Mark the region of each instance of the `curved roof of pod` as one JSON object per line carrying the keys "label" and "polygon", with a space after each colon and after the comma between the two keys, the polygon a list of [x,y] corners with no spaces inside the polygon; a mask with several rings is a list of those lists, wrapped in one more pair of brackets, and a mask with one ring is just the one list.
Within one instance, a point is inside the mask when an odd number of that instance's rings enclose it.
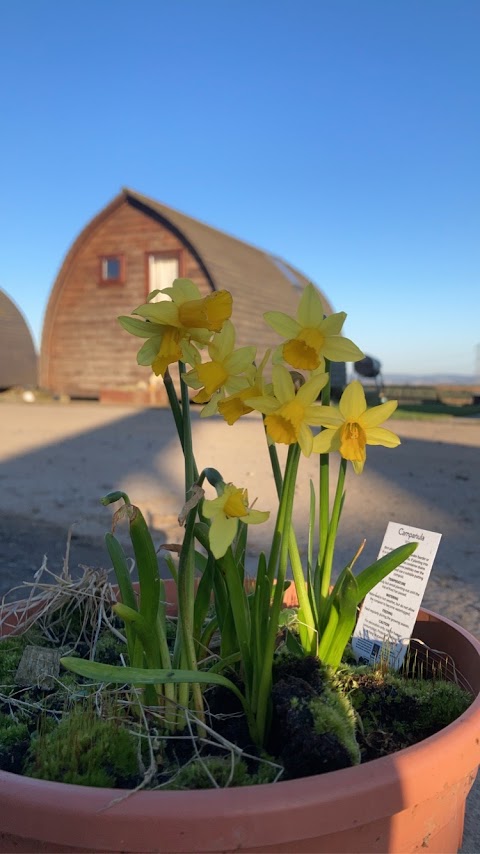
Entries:
{"label": "curved roof of pod", "polygon": [[37,356],[31,334],[26,321],[19,309],[4,291],[0,290],[0,389],[10,388],[14,386],[37,386]]}
{"label": "curved roof of pod", "polygon": [[[261,318],[266,310],[278,310],[295,315],[300,293],[310,280],[302,273],[284,260],[265,251],[130,189],[126,188],[122,192],[123,197],[146,214],[157,218],[176,232],[197,258],[214,290],[226,289],[231,292],[234,302],[234,321],[238,334],[239,343],[251,339],[252,331],[249,318]],[[331,314],[333,310],[325,295],[320,291],[326,314]]]}

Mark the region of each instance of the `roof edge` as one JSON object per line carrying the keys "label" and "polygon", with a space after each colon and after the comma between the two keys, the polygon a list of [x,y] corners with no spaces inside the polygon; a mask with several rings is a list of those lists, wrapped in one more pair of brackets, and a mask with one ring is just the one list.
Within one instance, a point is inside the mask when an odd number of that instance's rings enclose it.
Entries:
{"label": "roof edge", "polygon": [[[157,208],[160,207],[165,208],[169,207],[128,188],[122,188],[123,198],[135,207],[160,222],[170,230],[188,249],[198,262],[204,274],[214,291],[219,289],[215,279],[202,255],[196,246],[180,227],[169,219],[167,214]],[[172,208],[172,212],[177,213],[179,216],[194,220],[195,219]]]}

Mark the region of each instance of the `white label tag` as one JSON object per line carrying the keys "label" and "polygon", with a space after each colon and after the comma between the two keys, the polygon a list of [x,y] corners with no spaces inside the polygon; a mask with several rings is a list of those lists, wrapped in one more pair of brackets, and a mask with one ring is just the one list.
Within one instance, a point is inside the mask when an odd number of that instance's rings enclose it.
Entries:
{"label": "white label tag", "polygon": [[402,665],[442,534],[416,528],[412,526],[389,522],[379,554],[379,558],[401,545],[411,542],[419,542],[416,551],[402,564],[394,570],[370,591],[365,598],[352,638],[352,646],[357,661],[371,664],[384,658],[392,668],[397,669]]}

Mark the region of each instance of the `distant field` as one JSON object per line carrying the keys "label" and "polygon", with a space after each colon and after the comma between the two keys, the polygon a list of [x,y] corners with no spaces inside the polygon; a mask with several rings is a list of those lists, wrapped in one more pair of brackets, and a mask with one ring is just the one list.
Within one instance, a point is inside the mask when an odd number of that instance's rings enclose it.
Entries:
{"label": "distant field", "polygon": [[[384,384],[383,389],[384,396],[389,400],[396,399],[400,403],[394,417],[399,418],[430,418],[434,416],[475,417],[480,416],[480,385],[448,385],[444,384],[434,385],[402,385]],[[380,401],[377,392],[373,387],[366,387],[367,400],[371,406]]]}

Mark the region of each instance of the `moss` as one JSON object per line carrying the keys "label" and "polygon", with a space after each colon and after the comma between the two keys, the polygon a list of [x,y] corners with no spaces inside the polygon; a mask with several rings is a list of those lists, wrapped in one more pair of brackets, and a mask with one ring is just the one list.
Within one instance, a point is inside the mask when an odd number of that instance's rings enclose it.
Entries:
{"label": "moss", "polygon": [[116,665],[120,663],[120,656],[127,653],[127,646],[111,632],[105,631],[98,639],[95,650],[95,660],[99,663]]}
{"label": "moss", "polygon": [[339,695],[331,673],[314,658],[299,659],[292,656],[290,660],[283,658],[279,667],[275,669],[272,697],[273,708],[271,737],[269,748],[284,766],[286,779],[309,776],[358,764],[361,757],[355,735],[355,715],[348,698]]}
{"label": "moss", "polygon": [[26,721],[21,719],[15,718],[11,714],[0,713],[0,769],[7,771],[16,772],[20,771],[22,757],[29,744],[29,729]]}
{"label": "moss", "polygon": [[6,748],[9,748],[19,741],[23,740],[28,737],[28,727],[26,722],[17,720],[9,714],[0,713],[0,751]]}
{"label": "moss", "polygon": [[180,768],[170,782],[169,789],[180,790],[205,789],[219,787],[234,787],[266,783],[270,783],[275,779],[278,769],[266,763],[260,762],[257,773],[251,773],[244,760],[236,756],[205,756],[200,759],[196,759]]}
{"label": "moss", "polygon": [[90,706],[79,705],[66,715],[54,730],[47,732],[41,731],[33,741],[22,772],[28,776],[74,784],[94,786],[128,788],[136,785],[139,781],[136,738],[117,720],[101,720]]}
{"label": "moss", "polygon": [[409,679],[392,671],[372,670],[366,667],[345,668],[336,675],[343,690],[348,692],[353,706],[360,716],[362,723],[362,760],[368,760],[400,750],[426,738],[448,725],[462,714],[472,702],[472,697],[455,684],[435,679]]}
{"label": "moss", "polygon": [[0,684],[3,690],[13,686],[15,673],[22,656],[23,651],[26,645],[25,636],[20,636],[16,637],[8,637],[2,640],[0,644]]}
{"label": "moss", "polygon": [[354,710],[347,696],[327,686],[321,696],[312,700],[309,706],[313,716],[314,732],[320,735],[329,733],[335,735],[341,745],[345,747],[351,758],[353,764],[360,764],[360,749],[356,737],[356,719]]}

